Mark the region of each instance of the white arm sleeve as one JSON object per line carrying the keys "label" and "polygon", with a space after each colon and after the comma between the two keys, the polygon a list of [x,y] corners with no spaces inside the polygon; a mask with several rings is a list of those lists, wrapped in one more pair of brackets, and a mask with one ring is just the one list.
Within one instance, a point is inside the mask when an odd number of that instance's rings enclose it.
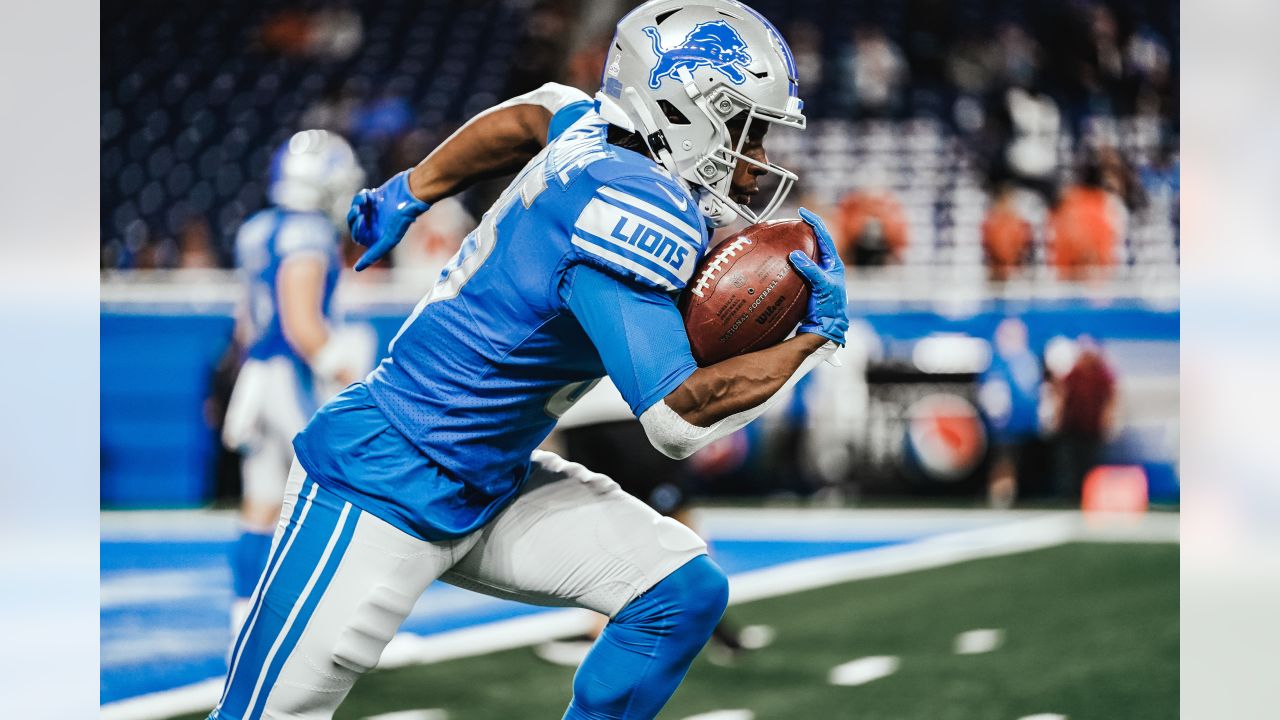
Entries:
{"label": "white arm sleeve", "polygon": [[538,105],[544,108],[553,115],[561,109],[573,103],[583,101],[591,101],[592,98],[576,88],[558,83],[549,82],[527,93],[517,96],[497,105],[494,109],[504,108],[519,105]]}
{"label": "white arm sleeve", "polygon": [[745,426],[768,410],[784,392],[790,389],[804,376],[836,351],[836,344],[829,341],[805,359],[799,367],[780,389],[759,405],[722,419],[708,427],[695,426],[685,420],[661,400],[643,412],[639,418],[651,443],[662,453],[674,459],[684,459],[703,447]]}

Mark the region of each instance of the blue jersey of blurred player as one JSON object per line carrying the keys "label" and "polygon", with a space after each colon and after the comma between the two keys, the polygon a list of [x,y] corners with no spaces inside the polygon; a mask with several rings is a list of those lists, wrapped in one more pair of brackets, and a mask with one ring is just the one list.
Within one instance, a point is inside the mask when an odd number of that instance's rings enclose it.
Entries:
{"label": "blue jersey of blurred player", "polygon": [[[273,717],[329,719],[361,673],[371,669],[425,588],[436,579],[491,595],[538,604],[590,607],[611,620],[575,676],[566,718],[654,718],[717,623],[727,601],[727,581],[696,534],[620,490],[610,479],[537,448],[561,413],[607,372],[657,448],[679,458],[747,424],[842,343],[846,325],[842,266],[817,216],[800,211],[819,236],[820,257],[790,256],[812,290],[805,318],[793,339],[700,369],[693,360],[675,301],[707,249],[707,228],[740,216],[755,222],[776,208],[795,176],[766,160],[763,135],[771,124],[804,128],[793,59],[779,33],[753,10],[730,0],[659,0],[642,5],[620,21],[595,102],[575,90],[551,85],[480,114],[413,169],[357,196],[348,215],[355,240],[371,248],[355,267],[365,268],[392,248],[419,213],[477,177],[520,170],[404,324],[380,367],[324,405],[294,442],[296,456],[269,561],[231,656],[231,669],[213,720]],[[779,176],[779,188],[759,216],[749,208],[763,174]]]}
{"label": "blue jersey of blurred player", "polygon": [[248,599],[266,562],[292,456],[291,441],[323,400],[367,371],[373,360],[373,339],[356,328],[336,329],[333,320],[333,296],[340,273],[338,207],[344,214],[348,198],[364,179],[351,148],[339,136],[315,129],[294,134],[277,152],[273,160],[269,193],[271,205],[245,220],[236,237],[236,259],[247,289],[239,311],[238,333],[246,346],[246,358],[236,381],[224,425],[223,443],[243,454],[242,475],[241,531],[231,557],[235,602],[232,609],[233,636],[248,609]]}

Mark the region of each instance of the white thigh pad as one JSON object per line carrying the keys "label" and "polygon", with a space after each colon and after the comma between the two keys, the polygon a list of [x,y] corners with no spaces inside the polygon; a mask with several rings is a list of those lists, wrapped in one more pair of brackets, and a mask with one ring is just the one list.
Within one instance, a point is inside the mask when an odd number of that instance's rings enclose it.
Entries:
{"label": "white thigh pad", "polygon": [[534,451],[532,474],[522,494],[481,532],[477,545],[441,579],[446,582],[487,594],[534,604],[584,607],[612,616],[642,593],[693,558],[706,553],[706,543],[686,526],[663,516],[622,490],[612,479],[550,453]]}

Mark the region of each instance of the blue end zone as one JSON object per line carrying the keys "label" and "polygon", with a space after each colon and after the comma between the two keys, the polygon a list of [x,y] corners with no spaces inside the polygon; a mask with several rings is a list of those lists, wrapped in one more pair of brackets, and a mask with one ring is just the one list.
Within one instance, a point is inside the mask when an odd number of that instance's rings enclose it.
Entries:
{"label": "blue end zone", "polygon": [[[180,539],[104,540],[101,545],[101,678],[100,701],[105,704],[220,677],[227,671],[225,657],[229,644],[229,608],[232,597],[228,553],[235,539],[229,531],[226,540],[184,541]],[[427,636],[545,612],[550,609],[492,598],[438,583],[431,585],[401,630]],[[806,541],[724,538],[710,543],[716,560],[731,575],[800,560],[900,544],[917,538],[870,541]]]}

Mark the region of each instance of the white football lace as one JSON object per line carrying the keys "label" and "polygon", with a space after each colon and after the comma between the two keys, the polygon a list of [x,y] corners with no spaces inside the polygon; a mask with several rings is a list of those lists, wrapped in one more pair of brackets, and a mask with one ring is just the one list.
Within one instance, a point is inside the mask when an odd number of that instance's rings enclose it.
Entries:
{"label": "white football lace", "polygon": [[700,275],[691,292],[699,298],[704,297],[704,292],[715,276],[716,272],[724,266],[728,258],[736,256],[737,251],[741,250],[745,244],[752,244],[747,237],[740,237],[729,243],[720,250]]}

